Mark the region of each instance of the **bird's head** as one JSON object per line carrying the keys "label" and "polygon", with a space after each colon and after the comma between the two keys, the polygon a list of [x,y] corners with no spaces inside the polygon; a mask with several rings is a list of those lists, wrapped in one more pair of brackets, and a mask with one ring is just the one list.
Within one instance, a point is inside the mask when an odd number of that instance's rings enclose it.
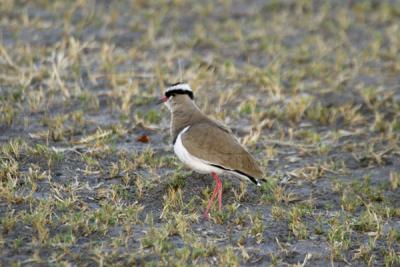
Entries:
{"label": "bird's head", "polygon": [[165,103],[168,108],[171,109],[172,104],[174,104],[174,102],[180,102],[187,101],[188,99],[192,100],[194,99],[194,95],[192,90],[188,83],[176,83],[174,84],[168,85],[168,86],[164,92],[164,96],[157,102],[160,103]]}

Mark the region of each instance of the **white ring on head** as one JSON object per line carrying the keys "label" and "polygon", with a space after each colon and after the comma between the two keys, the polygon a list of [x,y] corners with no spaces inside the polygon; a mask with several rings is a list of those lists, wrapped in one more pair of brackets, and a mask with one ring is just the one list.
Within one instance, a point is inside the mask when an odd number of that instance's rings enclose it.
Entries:
{"label": "white ring on head", "polygon": [[192,90],[188,84],[186,83],[181,83],[183,84],[178,84],[167,88],[165,92],[167,92],[173,90],[181,89],[182,90],[192,91]]}

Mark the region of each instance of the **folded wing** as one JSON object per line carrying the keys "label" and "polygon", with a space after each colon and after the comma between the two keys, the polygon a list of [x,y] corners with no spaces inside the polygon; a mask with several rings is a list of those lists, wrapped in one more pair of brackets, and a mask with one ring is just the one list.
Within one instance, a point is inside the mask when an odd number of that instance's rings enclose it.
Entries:
{"label": "folded wing", "polygon": [[190,154],[213,165],[215,165],[227,170],[235,171],[239,174],[246,176],[255,183],[254,178],[262,178],[263,173],[258,163],[237,140],[230,132],[218,125],[214,125],[213,122],[205,122],[192,125],[182,136],[182,142],[184,146]]}

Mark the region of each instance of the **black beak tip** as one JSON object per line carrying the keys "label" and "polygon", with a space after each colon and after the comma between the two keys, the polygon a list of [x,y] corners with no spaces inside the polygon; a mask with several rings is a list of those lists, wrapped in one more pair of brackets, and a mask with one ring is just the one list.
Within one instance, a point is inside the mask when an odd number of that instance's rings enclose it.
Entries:
{"label": "black beak tip", "polygon": [[159,105],[162,104],[162,101],[159,99],[155,100],[154,103],[155,105]]}
{"label": "black beak tip", "polygon": [[157,105],[159,105],[165,102],[166,100],[164,97],[163,98],[155,100],[154,104]]}

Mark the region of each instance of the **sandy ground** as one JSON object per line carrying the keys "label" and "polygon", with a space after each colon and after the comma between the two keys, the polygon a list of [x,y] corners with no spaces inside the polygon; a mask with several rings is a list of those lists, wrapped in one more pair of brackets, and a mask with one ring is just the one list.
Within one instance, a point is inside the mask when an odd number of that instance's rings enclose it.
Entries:
{"label": "sandy ground", "polygon": [[[0,5],[0,266],[108,266],[112,265],[181,266],[195,265],[244,266],[400,266],[400,86],[400,1],[203,1],[20,1],[6,0]],[[223,212],[212,209],[210,221],[204,221],[201,216],[214,186],[212,176],[196,174],[184,167],[173,154],[169,134],[169,111],[151,103],[160,96],[165,82],[181,81],[188,81],[194,89],[197,103],[204,112],[229,126],[263,166],[267,182],[259,188],[224,175]]]}

